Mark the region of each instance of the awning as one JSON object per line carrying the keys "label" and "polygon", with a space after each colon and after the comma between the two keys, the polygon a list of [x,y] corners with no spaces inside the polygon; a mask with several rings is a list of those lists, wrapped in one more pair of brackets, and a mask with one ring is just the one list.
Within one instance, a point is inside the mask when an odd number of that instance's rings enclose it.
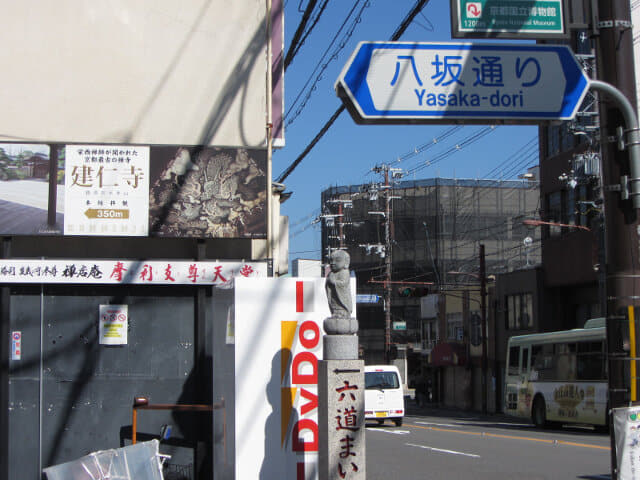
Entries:
{"label": "awning", "polygon": [[441,343],[436,345],[434,349],[431,351],[429,364],[435,366],[453,366],[466,364],[466,346],[461,344],[449,343]]}

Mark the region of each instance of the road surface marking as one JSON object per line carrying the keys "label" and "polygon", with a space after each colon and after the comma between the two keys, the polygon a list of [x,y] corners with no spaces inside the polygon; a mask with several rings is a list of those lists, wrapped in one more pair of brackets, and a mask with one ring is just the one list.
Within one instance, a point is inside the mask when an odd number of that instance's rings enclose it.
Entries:
{"label": "road surface marking", "polygon": [[392,434],[399,435],[406,435],[411,433],[410,431],[404,430],[387,430],[373,427],[367,427],[366,429],[370,431],[377,431],[379,432]]}
{"label": "road surface marking", "polygon": [[[491,422],[492,426],[496,425],[510,427],[517,427],[521,428],[526,427],[533,427],[533,424],[529,423],[522,423],[500,422]],[[485,425],[489,422],[485,421],[462,421],[454,423],[457,425]],[[415,422],[418,423],[420,422]]]}
{"label": "road surface marking", "polygon": [[442,453],[465,456],[475,458],[481,458],[479,455],[450,450],[436,448],[423,445],[414,444],[410,443],[406,443],[407,446],[415,447],[432,451]]}
{"label": "road surface marking", "polygon": [[473,432],[461,430],[454,430],[428,426],[424,426],[412,424],[406,426],[410,427],[445,432],[470,435],[505,439],[522,440],[557,445],[575,446],[578,447],[596,449],[609,451],[611,447],[572,442],[552,439],[545,439],[529,437],[517,436],[500,434],[496,434],[484,432]]}
{"label": "road surface marking", "polygon": [[459,428],[462,426],[458,424],[456,424],[438,423],[428,422],[415,422],[415,424],[424,425],[428,425],[444,427]]}

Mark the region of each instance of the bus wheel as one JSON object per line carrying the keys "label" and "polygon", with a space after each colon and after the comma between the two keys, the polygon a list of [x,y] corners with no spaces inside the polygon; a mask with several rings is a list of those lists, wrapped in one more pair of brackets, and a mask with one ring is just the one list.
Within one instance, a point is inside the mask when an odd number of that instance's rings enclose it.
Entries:
{"label": "bus wheel", "polygon": [[532,412],[532,421],[534,425],[538,428],[543,428],[547,425],[546,416],[546,407],[544,399],[541,397],[537,397],[534,401]]}

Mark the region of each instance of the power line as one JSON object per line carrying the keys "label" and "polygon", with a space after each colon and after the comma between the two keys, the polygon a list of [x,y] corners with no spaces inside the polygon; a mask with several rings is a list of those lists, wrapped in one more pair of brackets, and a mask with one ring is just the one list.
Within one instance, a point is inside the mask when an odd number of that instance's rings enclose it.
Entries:
{"label": "power line", "polygon": [[434,138],[430,141],[416,147],[411,151],[399,157],[396,161],[399,162],[406,160],[415,156],[427,150],[436,146],[441,142],[450,136],[454,133],[463,128],[461,125],[456,125],[445,130],[440,136]]}
{"label": "power line", "polygon": [[[327,123],[322,128],[309,145],[283,173],[278,177],[277,182],[282,183],[309,153],[328,130],[345,109],[344,103],[337,109]],[[411,22],[430,0],[418,0],[398,29],[394,33],[391,40],[394,41],[399,39]]]}
{"label": "power line", "polygon": [[282,183],[314,147],[329,129],[345,109],[345,105],[341,105],[314,138],[311,142],[289,167],[277,178],[277,183]]}
{"label": "power line", "polygon": [[286,55],[284,65],[285,70],[292,61],[298,51],[301,44],[300,40],[303,34],[305,28],[313,10],[318,0],[310,0],[305,11],[292,40],[289,50]]}
{"label": "power line", "polygon": [[502,162],[492,169],[488,174],[484,175],[485,178],[491,178],[495,174],[505,167],[508,163],[520,155],[523,151],[527,151],[532,148],[534,144],[538,139],[537,135],[532,137],[528,142],[521,146],[518,150],[513,153]]}
{"label": "power line", "polygon": [[479,130],[468,136],[461,142],[443,152],[415,167],[408,170],[408,174],[414,174],[419,171],[447,158],[492,132],[499,127],[492,125]]}
{"label": "power line", "polygon": [[[320,5],[319,11],[308,30],[304,34],[300,40],[298,45],[296,49],[293,53],[291,59],[295,56],[300,48],[304,43],[306,39],[311,32],[314,28],[325,10],[329,0],[325,0],[323,4]],[[287,65],[286,60],[285,61],[285,70]]]}
{"label": "power line", "polygon": [[[346,32],[340,40],[338,47],[332,53],[327,61],[324,60],[335,43],[338,37],[353,14],[359,2],[355,2],[353,6],[327,48],[319,60],[302,88],[292,103],[285,115],[286,125],[289,126],[297,119],[304,109],[313,92],[315,91],[317,83],[321,80],[324,72],[332,61],[338,58],[339,53],[346,45],[349,39],[353,34],[357,25],[360,23],[364,9],[369,6],[369,1],[366,0],[349,27]],[[301,105],[296,108],[296,106],[305,92],[304,98]],[[309,84],[315,74],[315,79],[310,87]],[[289,116],[294,112],[293,117]],[[319,67],[321,67],[320,71],[318,72]]]}

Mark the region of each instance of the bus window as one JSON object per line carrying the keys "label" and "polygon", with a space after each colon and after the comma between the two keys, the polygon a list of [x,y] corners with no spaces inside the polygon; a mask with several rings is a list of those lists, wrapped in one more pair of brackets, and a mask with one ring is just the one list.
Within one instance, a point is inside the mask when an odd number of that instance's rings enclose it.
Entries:
{"label": "bus window", "polygon": [[525,374],[529,372],[529,347],[522,347],[522,360],[520,373]]}
{"label": "bus window", "polygon": [[530,376],[532,380],[554,380],[554,365],[553,344],[546,344],[542,345],[532,345],[532,371]]}
{"label": "bus window", "polygon": [[605,365],[604,346],[603,342],[579,342],[577,345],[577,380],[602,380],[606,379]]}
{"label": "bus window", "polygon": [[518,375],[519,371],[519,353],[520,347],[516,346],[509,348],[509,356],[508,375]]}
{"label": "bus window", "polygon": [[555,345],[555,379],[560,381],[571,380],[576,380],[576,343],[559,343]]}

